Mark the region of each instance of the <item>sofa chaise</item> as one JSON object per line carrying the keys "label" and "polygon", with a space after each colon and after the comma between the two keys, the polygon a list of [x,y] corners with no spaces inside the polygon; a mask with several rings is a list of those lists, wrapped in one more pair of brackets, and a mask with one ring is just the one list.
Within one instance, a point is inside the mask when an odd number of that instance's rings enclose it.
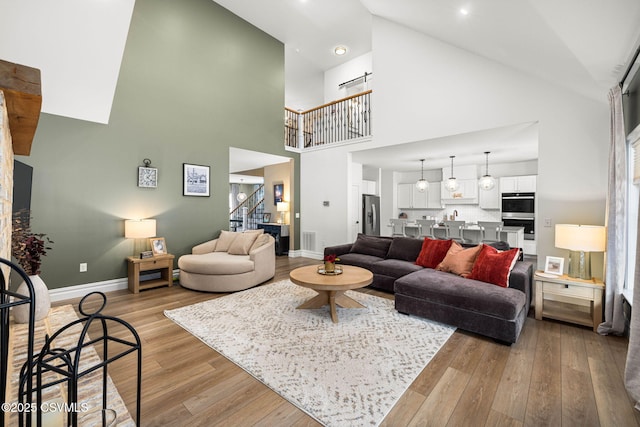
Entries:
{"label": "sofa chaise", "polygon": [[[463,245],[447,240],[370,236],[360,234],[354,243],[327,247],[324,251],[325,255],[334,254],[339,257],[340,263],[358,266],[372,271],[374,277],[371,286],[395,294],[395,308],[400,312],[434,320],[487,336],[507,344],[516,343],[531,305],[532,264],[523,260],[519,249],[510,249],[505,242],[496,242],[489,245]],[[464,257],[463,268],[455,264]],[[460,274],[459,267],[465,272]]]}

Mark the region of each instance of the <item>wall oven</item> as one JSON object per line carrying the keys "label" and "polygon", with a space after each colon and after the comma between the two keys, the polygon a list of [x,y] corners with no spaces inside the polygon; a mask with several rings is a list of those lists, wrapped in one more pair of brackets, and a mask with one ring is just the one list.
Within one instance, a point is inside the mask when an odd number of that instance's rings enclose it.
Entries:
{"label": "wall oven", "polygon": [[524,240],[535,240],[535,193],[502,193],[502,219],[504,226],[517,227],[524,227]]}

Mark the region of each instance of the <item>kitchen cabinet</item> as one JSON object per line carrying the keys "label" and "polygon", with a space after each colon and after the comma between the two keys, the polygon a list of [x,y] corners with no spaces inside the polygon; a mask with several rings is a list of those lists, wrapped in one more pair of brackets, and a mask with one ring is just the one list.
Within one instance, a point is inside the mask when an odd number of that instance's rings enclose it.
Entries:
{"label": "kitchen cabinet", "polygon": [[362,194],[378,195],[377,194],[377,183],[376,181],[366,180],[362,180]]}
{"label": "kitchen cabinet", "polygon": [[412,196],[414,184],[401,183],[397,185],[397,205],[398,209],[411,209],[413,205],[413,196]]}
{"label": "kitchen cabinet", "polygon": [[528,176],[502,177],[500,179],[500,192],[503,193],[531,192],[536,192],[536,186],[537,176],[533,175]]}
{"label": "kitchen cabinet", "polygon": [[445,188],[445,180],[441,184],[441,200],[442,204],[478,204],[478,191],[479,191],[477,179],[458,179],[459,189],[454,192],[451,192]]}
{"label": "kitchen cabinet", "polygon": [[479,207],[483,209],[492,210],[498,210],[501,208],[501,204],[500,189],[499,185],[495,185],[493,189],[489,190],[485,190],[481,189],[478,190],[479,196]]}
{"label": "kitchen cabinet", "polygon": [[442,209],[441,192],[441,186],[440,182],[430,182],[429,187],[427,193],[427,209]]}
{"label": "kitchen cabinet", "polygon": [[397,205],[398,209],[441,209],[440,192],[440,182],[430,182],[427,191],[423,192],[418,191],[414,183],[401,183],[397,185]]}

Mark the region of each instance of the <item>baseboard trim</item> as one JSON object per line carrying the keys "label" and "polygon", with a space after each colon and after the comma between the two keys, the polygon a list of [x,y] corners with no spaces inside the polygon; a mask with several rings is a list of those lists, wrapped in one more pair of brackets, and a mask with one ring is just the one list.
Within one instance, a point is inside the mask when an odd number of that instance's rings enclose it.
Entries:
{"label": "baseboard trim", "polygon": [[[77,285],[49,290],[50,300],[54,302],[83,297],[89,293],[98,291],[103,293],[121,290],[128,289],[128,278],[119,278],[110,280]],[[178,277],[179,269],[173,270],[174,279]]]}
{"label": "baseboard trim", "polygon": [[311,251],[303,250],[301,252],[301,256],[313,259],[321,260],[324,258],[324,254],[322,253],[315,252]]}

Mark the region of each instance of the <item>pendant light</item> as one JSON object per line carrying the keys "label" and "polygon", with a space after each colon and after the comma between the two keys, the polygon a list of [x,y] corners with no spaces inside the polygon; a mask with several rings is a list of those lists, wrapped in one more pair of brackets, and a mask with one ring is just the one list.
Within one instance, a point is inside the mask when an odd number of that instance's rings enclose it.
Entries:
{"label": "pendant light", "polygon": [[450,156],[451,162],[451,170],[450,179],[449,177],[445,184],[445,187],[450,193],[459,189],[459,184],[457,180],[453,175],[453,160],[456,156]]}
{"label": "pendant light", "polygon": [[420,159],[421,163],[421,177],[415,184],[418,191],[423,192],[425,192],[428,188],[428,183],[424,178],[424,163],[425,159]]}
{"label": "pendant light", "polygon": [[485,175],[483,175],[479,181],[479,187],[483,190],[488,190],[486,191],[493,189],[495,186],[495,180],[488,172],[488,155],[491,153],[488,151],[483,153],[486,155],[486,164]]}
{"label": "pendant light", "polygon": [[[242,191],[240,187],[240,192],[237,194],[236,199],[239,203],[243,203],[247,198],[247,194]],[[243,184],[243,179],[241,179],[240,186]]]}

